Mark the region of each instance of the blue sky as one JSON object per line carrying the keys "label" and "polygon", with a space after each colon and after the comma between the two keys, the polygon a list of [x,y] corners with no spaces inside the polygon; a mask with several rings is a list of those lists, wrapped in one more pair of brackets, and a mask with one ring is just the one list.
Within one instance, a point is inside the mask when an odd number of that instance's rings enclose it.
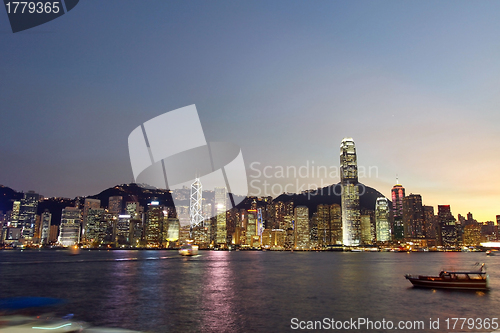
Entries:
{"label": "blue sky", "polygon": [[[498,174],[500,139],[497,128],[500,122],[500,41],[499,2],[428,1],[171,1],[86,0],[62,17],[33,29],[12,34],[5,11],[0,10],[0,156],[0,183],[22,191],[33,189],[47,196],[92,195],[107,187],[133,181],[127,147],[127,135],[140,124],[162,113],[195,103],[208,141],[230,141],[240,145],[247,166],[256,161],[261,166],[300,166],[313,161],[315,165],[338,166],[340,141],[345,137],[354,137],[360,166],[377,166],[378,175],[360,180],[388,195],[397,175],[409,193],[419,193],[428,205],[451,204],[453,214],[472,212],[480,221],[493,220],[498,213],[500,180]],[[299,181],[306,184],[337,183],[339,178],[323,179],[310,177]],[[285,185],[297,181],[289,178],[274,178],[268,182]]]}

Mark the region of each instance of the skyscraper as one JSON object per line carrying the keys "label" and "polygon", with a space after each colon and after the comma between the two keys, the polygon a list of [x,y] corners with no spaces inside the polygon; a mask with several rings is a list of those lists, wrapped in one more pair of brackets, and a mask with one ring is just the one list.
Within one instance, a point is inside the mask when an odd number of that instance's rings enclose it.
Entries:
{"label": "skyscraper", "polygon": [[226,218],[227,195],[227,191],[225,187],[215,187],[215,203],[217,224],[216,235],[216,243],[219,245],[225,246],[227,241]]}
{"label": "skyscraper", "polygon": [[411,194],[403,198],[403,221],[405,236],[407,238],[426,238],[426,231],[424,225],[424,216],[421,196],[418,194]]}
{"label": "skyscraper", "polygon": [[321,204],[317,206],[317,226],[318,232],[317,231],[318,242],[319,247],[325,247],[332,244],[330,243],[331,238],[330,213],[330,206]]}
{"label": "skyscraper", "polygon": [[360,244],[361,238],[359,199],[359,191],[357,186],[358,182],[357,161],[355,145],[352,138],[343,138],[340,148],[340,163],[342,194],[341,192],[342,215],[342,223],[343,245],[348,246],[356,246]]}
{"label": "skyscraper", "polygon": [[436,219],[434,213],[434,207],[432,206],[425,206],[424,204],[423,209],[424,219],[424,223],[426,230],[426,237],[430,239],[436,239]]}
{"label": "skyscraper", "polygon": [[389,208],[389,203],[386,197],[379,197],[376,201],[375,213],[376,225],[376,240],[379,242],[387,242],[391,241],[391,234],[389,216],[390,209]]}
{"label": "skyscraper", "polygon": [[393,186],[391,192],[392,196],[393,214],[393,232],[395,240],[402,240],[404,237],[403,213],[403,199],[405,196],[405,188],[401,184],[397,184]]}
{"label": "skyscraper", "polygon": [[93,246],[97,246],[104,240],[106,228],[106,224],[104,221],[104,212],[105,212],[103,208],[90,208],[87,212],[87,219],[85,235],[86,235],[86,241],[89,245]]}
{"label": "skyscraper", "polygon": [[19,218],[19,215],[21,203],[21,201],[14,201],[10,221],[10,225],[8,226],[16,228],[18,227]]}
{"label": "skyscraper", "polygon": [[148,205],[148,209],[146,215],[146,242],[149,247],[161,247],[162,243],[162,233],[164,218],[164,207],[159,205],[158,201],[153,201]]}
{"label": "skyscraper", "polygon": [[343,238],[342,231],[342,219],[341,206],[337,204],[331,204],[330,207],[330,230],[331,236],[329,244],[332,245],[342,245]]}
{"label": "skyscraper", "polygon": [[41,225],[40,238],[40,242],[43,246],[44,245],[48,244],[49,240],[50,232],[51,220],[52,214],[47,210],[46,210],[42,213],[41,218]]}
{"label": "skyscraper", "polygon": [[304,206],[297,206],[295,209],[294,219],[295,221],[295,248],[300,249],[308,249],[309,247],[310,236],[309,223],[309,212],[308,207]]}
{"label": "skyscraper", "polygon": [[81,210],[75,207],[67,207],[62,210],[61,220],[60,233],[58,242],[63,246],[72,246],[79,243],[80,239],[80,230],[82,214]]}
{"label": "skyscraper", "polygon": [[202,200],[202,185],[199,178],[196,178],[194,182],[191,184],[190,205],[189,216],[190,214],[190,224],[191,230],[198,227],[202,227],[203,225]]}
{"label": "skyscraper", "polygon": [[86,234],[88,219],[88,211],[91,209],[96,209],[100,208],[100,200],[98,199],[85,198],[83,210],[83,217],[82,234],[82,238],[85,239],[87,238],[85,232]]}
{"label": "skyscraper", "polygon": [[30,191],[26,193],[25,192],[24,197],[21,201],[19,212],[19,220],[17,226],[22,228],[22,237],[25,239],[31,240],[34,235],[36,215],[39,199],[39,195],[32,191]]}
{"label": "skyscraper", "polygon": [[126,202],[126,209],[125,207],[126,214],[130,215],[131,217],[131,219],[137,219],[139,214],[139,209],[140,207],[139,202],[133,201],[130,201]]}
{"label": "skyscraper", "polygon": [[109,203],[108,208],[109,206],[109,212],[115,214],[121,214],[122,210],[122,203],[123,197],[121,196],[113,196],[109,197]]}
{"label": "skyscraper", "polygon": [[446,248],[453,248],[458,245],[456,220],[452,214],[451,211],[450,205],[438,205],[438,221],[440,232],[439,237],[439,241],[440,245]]}

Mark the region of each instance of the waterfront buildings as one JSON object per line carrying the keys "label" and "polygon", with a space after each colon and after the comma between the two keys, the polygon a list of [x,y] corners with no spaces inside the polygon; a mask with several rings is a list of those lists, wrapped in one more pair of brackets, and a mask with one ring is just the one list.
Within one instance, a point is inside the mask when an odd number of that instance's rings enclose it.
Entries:
{"label": "waterfront buildings", "polygon": [[360,244],[361,240],[360,215],[358,182],[357,161],[355,145],[352,138],[343,138],[340,148],[340,169],[342,193],[341,194],[342,227],[343,239],[343,245],[348,246],[356,246]]}

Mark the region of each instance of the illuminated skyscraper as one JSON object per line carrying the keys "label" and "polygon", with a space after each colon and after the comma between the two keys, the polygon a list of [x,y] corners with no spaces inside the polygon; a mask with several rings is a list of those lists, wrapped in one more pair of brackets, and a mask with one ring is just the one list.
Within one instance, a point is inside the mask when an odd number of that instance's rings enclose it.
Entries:
{"label": "illuminated skyscraper", "polygon": [[180,223],[178,218],[168,218],[167,221],[166,226],[164,233],[164,241],[165,241],[169,243],[174,243],[178,241],[179,240],[180,228]]}
{"label": "illuminated skyscraper", "polygon": [[75,207],[67,207],[62,210],[60,232],[58,241],[61,245],[66,247],[75,245],[80,242],[80,231],[82,215],[82,211]]}
{"label": "illuminated skyscraper", "polygon": [[437,229],[436,224],[436,218],[434,214],[434,207],[432,206],[425,206],[424,204],[423,209],[424,219],[424,223],[426,230],[426,236],[427,238],[436,240],[436,234],[437,236],[436,229]]}
{"label": "illuminated skyscraper", "polygon": [[47,210],[46,210],[42,213],[41,218],[41,223],[40,238],[40,242],[43,246],[44,245],[48,244],[49,240],[50,232],[51,220],[52,214]]}
{"label": "illuminated skyscraper", "polygon": [[249,210],[247,214],[246,224],[245,241],[246,245],[250,246],[248,247],[253,247],[253,240],[256,235],[257,235],[256,210]]}
{"label": "illuminated skyscraper", "polygon": [[403,222],[405,233],[405,238],[425,238],[426,232],[424,225],[424,216],[421,196],[418,194],[411,194],[403,198]]}
{"label": "illuminated skyscraper", "polygon": [[121,214],[122,212],[122,203],[123,197],[121,196],[111,196],[113,197],[109,197],[109,203],[108,208],[109,206],[109,212],[115,214]]}
{"label": "illuminated skyscraper", "polygon": [[106,224],[104,220],[104,214],[105,210],[102,208],[89,208],[87,212],[87,220],[85,233],[86,237],[86,241],[89,245],[93,246],[97,246],[104,240],[106,228]]}
{"label": "illuminated skyscraper", "polygon": [[146,217],[146,242],[149,247],[160,247],[162,244],[162,233],[164,218],[164,206],[159,205],[158,201],[153,201],[148,205],[148,209]]}
{"label": "illuminated skyscraper", "polygon": [[359,199],[359,191],[357,186],[358,182],[357,161],[355,145],[352,138],[343,138],[340,148],[340,163],[342,194],[341,193],[342,215],[342,223],[343,245],[348,246],[356,246],[360,244],[361,238]]}
{"label": "illuminated skyscraper", "polygon": [[330,216],[330,206],[321,204],[317,206],[317,226],[318,230],[317,234],[318,240],[318,245],[323,248],[331,244],[330,241],[331,237]]}
{"label": "illuminated skyscraper", "polygon": [[389,208],[389,204],[388,200],[384,197],[378,197],[376,203],[375,211],[376,227],[376,235],[377,233],[376,240],[379,242],[387,242],[391,241],[391,234],[389,216],[390,209]]}
{"label": "illuminated skyscraper", "polygon": [[342,219],[341,206],[337,204],[331,204],[330,207],[330,232],[331,236],[329,245],[342,245],[343,238],[342,231]]}
{"label": "illuminated skyscraper", "polygon": [[22,238],[31,240],[33,238],[34,234],[36,218],[36,214],[38,206],[39,198],[39,194],[32,191],[30,191],[26,193],[25,192],[24,197],[21,201],[19,213],[19,221],[17,226],[22,228]]}
{"label": "illuminated skyscraper", "polygon": [[190,212],[189,210],[190,218],[190,226],[191,230],[198,227],[202,227],[204,218],[203,219],[202,206],[202,185],[198,177],[191,185],[190,204]]}
{"label": "illuminated skyscraper", "polygon": [[463,241],[463,245],[466,246],[479,246],[481,242],[481,226],[478,224],[469,224],[464,227]]}
{"label": "illuminated skyscraper", "polygon": [[10,225],[8,226],[16,228],[18,227],[19,218],[19,215],[21,203],[21,201],[14,201],[10,221]]}
{"label": "illuminated skyscraper", "polygon": [[446,248],[453,248],[458,245],[456,220],[453,216],[451,212],[450,205],[438,205],[438,222],[440,230],[439,239],[440,245]]}
{"label": "illuminated skyscraper", "polygon": [[370,215],[366,214],[360,214],[361,237],[361,243],[365,245],[372,244],[371,226],[371,222]]}
{"label": "illuminated skyscraper", "polygon": [[402,240],[404,237],[403,213],[403,199],[405,196],[405,190],[403,186],[399,184],[393,186],[391,192],[392,196],[393,214],[393,232],[395,240]]}
{"label": "illuminated skyscraper", "polygon": [[294,219],[295,223],[295,235],[294,239],[295,243],[295,248],[300,249],[308,249],[310,240],[309,219],[309,212],[308,207],[304,206],[297,206],[295,209]]}
{"label": "illuminated skyscraper", "polygon": [[83,221],[82,232],[82,236],[84,240],[87,238],[85,232],[86,234],[87,226],[86,228],[88,221],[87,222],[88,213],[89,209],[96,209],[100,208],[101,203],[99,199],[96,199],[86,198],[84,202],[83,213]]}
{"label": "illuminated skyscraper", "polygon": [[117,245],[130,245],[130,241],[131,235],[130,237],[131,230],[130,225],[131,227],[131,216],[127,214],[119,214],[118,217],[116,224],[115,237],[115,241]]}
{"label": "illuminated skyscraper", "polygon": [[127,214],[131,216],[131,219],[137,219],[139,215],[139,209],[140,207],[139,202],[133,201],[128,201],[130,202],[126,202],[126,207],[125,209]]}
{"label": "illuminated skyscraper", "polygon": [[216,217],[217,221],[216,226],[217,226],[216,233],[216,243],[219,245],[225,246],[227,241],[226,218],[227,195],[227,191],[225,187],[215,187],[215,199]]}

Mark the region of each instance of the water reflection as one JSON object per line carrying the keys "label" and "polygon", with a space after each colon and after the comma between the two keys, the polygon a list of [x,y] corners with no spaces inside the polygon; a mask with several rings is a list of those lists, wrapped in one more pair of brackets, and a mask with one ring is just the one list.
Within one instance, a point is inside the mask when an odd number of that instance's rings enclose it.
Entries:
{"label": "water reflection", "polygon": [[211,252],[210,258],[204,270],[201,305],[201,331],[219,332],[236,330],[236,316],[233,310],[235,306],[234,300],[235,294],[235,280],[233,272],[233,267],[229,258],[232,254],[231,252],[221,251],[216,252]]}

